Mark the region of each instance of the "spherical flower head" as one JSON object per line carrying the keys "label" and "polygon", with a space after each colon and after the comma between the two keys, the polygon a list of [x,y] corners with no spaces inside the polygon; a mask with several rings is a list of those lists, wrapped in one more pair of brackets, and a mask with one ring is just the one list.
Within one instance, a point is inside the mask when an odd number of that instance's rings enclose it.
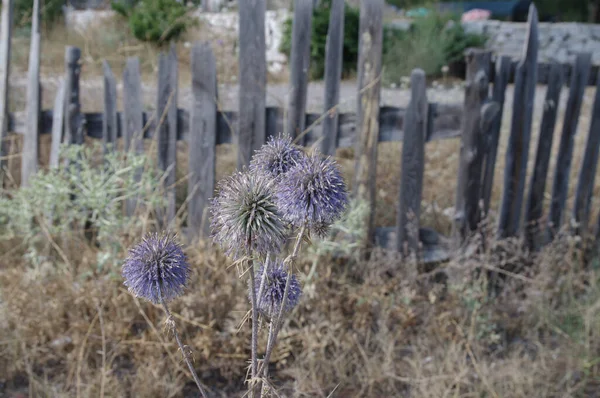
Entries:
{"label": "spherical flower head", "polygon": [[[129,254],[122,268],[122,275],[130,292],[137,297],[143,298],[157,304],[161,304],[160,297],[167,302],[181,295],[189,277],[190,268],[186,256],[181,247],[176,241],[174,235],[153,233],[146,235],[141,242],[130,249]],[[160,296],[158,289],[160,288]]]}
{"label": "spherical flower head", "polygon": [[293,144],[289,135],[280,135],[276,137],[271,136],[266,144],[261,147],[254,155],[250,163],[250,170],[254,173],[266,174],[269,177],[276,178],[288,172],[293,167],[303,160],[306,156],[303,151]]}
{"label": "spherical flower head", "polygon": [[213,240],[224,250],[226,254],[236,259],[254,254],[262,255],[279,252],[287,237],[287,228],[275,204],[273,181],[260,174],[253,174],[246,172],[236,172],[231,176],[225,179],[219,184],[219,192],[213,200],[211,211],[212,215],[211,223]]}
{"label": "spherical flower head", "polygon": [[[283,300],[288,273],[285,270],[282,261],[277,261],[269,267],[263,289],[262,297],[259,297],[260,284],[264,273],[264,265],[259,268],[255,275],[255,289],[257,300],[258,310],[267,317],[271,318],[278,316]],[[302,292],[300,284],[296,276],[292,275],[288,289],[287,300],[284,312],[289,313],[299,302]]]}
{"label": "spherical flower head", "polygon": [[298,227],[305,225],[313,232],[322,236],[331,224],[341,217],[348,203],[348,195],[345,183],[336,163],[330,158],[322,158],[315,152],[289,171],[278,183],[277,192],[277,204],[285,219],[290,222],[293,226]]}

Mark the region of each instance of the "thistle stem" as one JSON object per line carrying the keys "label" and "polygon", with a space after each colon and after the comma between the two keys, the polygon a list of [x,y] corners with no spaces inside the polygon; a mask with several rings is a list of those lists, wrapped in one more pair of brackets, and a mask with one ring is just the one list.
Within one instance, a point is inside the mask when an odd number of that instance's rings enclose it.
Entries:
{"label": "thistle stem", "polygon": [[[262,300],[265,286],[269,269],[270,253],[267,253],[266,257],[259,287],[259,291],[257,297],[257,307],[260,307]],[[259,313],[259,318],[258,331],[260,332],[262,326],[262,322],[263,318]]]}
{"label": "thistle stem", "polygon": [[202,386],[199,378],[188,356],[182,343],[176,327],[175,322],[171,313],[163,297],[161,291],[160,286],[157,282],[157,288],[159,299],[160,304],[162,305],[165,312],[167,316],[167,324],[170,326],[180,350],[181,350],[184,360],[186,363],[199,390],[202,397],[207,398],[206,392],[204,390]]}
{"label": "thistle stem", "polygon": [[254,397],[254,384],[256,379],[257,373],[257,364],[258,362],[257,357],[258,335],[258,321],[257,300],[255,288],[254,262],[252,260],[251,264],[250,277],[250,292],[252,308],[252,326],[251,349],[251,371],[252,379],[250,382],[249,389],[250,397]]}
{"label": "thistle stem", "polygon": [[[303,225],[297,237],[292,254],[283,263],[288,265],[286,270],[288,274],[287,277],[282,302],[275,322],[271,321],[266,351],[262,366],[259,370],[259,375],[263,372],[263,378],[268,377],[268,366],[271,355],[276,342],[277,336],[282,325],[283,314],[287,305],[289,289],[292,277],[293,276],[292,269],[294,262],[298,254],[299,248],[306,229],[304,225]],[[260,396],[262,397],[262,381],[259,385]]]}

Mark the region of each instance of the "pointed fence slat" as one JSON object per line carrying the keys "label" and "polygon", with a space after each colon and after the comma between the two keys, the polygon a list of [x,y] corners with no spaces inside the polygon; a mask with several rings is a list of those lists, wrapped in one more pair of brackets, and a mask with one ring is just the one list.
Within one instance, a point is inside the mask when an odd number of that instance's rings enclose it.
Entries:
{"label": "pointed fence slat", "polygon": [[336,150],[339,116],[339,112],[336,105],[339,103],[340,85],[340,81],[342,76],[344,28],[345,4],[345,0],[333,0],[331,5],[329,25],[326,46],[324,83],[325,87],[324,100],[324,112],[329,114],[323,121],[322,126],[322,134],[321,151],[327,155],[334,155]]}
{"label": "pointed fence slat", "polygon": [[65,100],[65,79],[60,79],[57,93],[55,98],[54,107],[52,118],[52,130],[51,147],[49,165],[52,168],[59,167],[60,147],[63,141]]}
{"label": "pointed fence slat", "polygon": [[595,181],[595,177],[597,173],[598,159],[600,147],[600,75],[597,82],[595,98],[592,113],[592,119],[590,125],[584,156],[579,174],[573,213],[575,228],[576,233],[583,235],[587,233],[588,229],[590,210],[590,205]]}
{"label": "pointed fence slat", "polygon": [[560,102],[560,96],[565,79],[564,70],[560,64],[556,63],[551,68],[544,106],[533,173],[531,177],[529,192],[524,218],[525,222],[525,238],[528,248],[535,251],[545,243],[545,228],[541,228],[547,177],[550,162],[550,158],[556,121]]}
{"label": "pointed fence slat", "polygon": [[507,56],[500,56],[495,65],[496,70],[494,79],[492,99],[499,107],[498,112],[492,123],[487,140],[487,145],[485,153],[482,188],[483,210],[484,216],[488,216],[494,182],[495,168],[503,114],[506,88],[509,80],[511,64],[511,58]]}
{"label": "pointed fence slat", "polygon": [[397,223],[397,248],[404,256],[419,255],[419,244],[420,210],[422,195],[425,154],[425,143],[429,108],[426,93],[426,79],[425,72],[421,69],[412,70],[411,79],[411,100],[407,110],[404,131],[405,131],[402,149],[401,175]]}
{"label": "pointed fence slat", "polygon": [[462,131],[459,169],[455,205],[455,211],[452,235],[456,246],[460,246],[465,240],[477,227],[480,220],[480,202],[482,191],[482,166],[485,144],[483,128],[484,116],[487,129],[491,124],[494,115],[490,114],[489,108],[482,108],[489,96],[489,75],[491,56],[489,51],[470,49],[466,54],[467,73],[466,80],[464,106],[464,115]]}
{"label": "pointed fence slat", "polygon": [[192,101],[190,129],[190,133],[188,138],[189,154],[188,207],[188,229],[190,237],[207,237],[210,231],[209,210],[210,199],[213,195],[215,186],[217,124],[217,85],[216,62],[215,57],[209,43],[205,42],[195,44],[192,50]]}
{"label": "pointed fence slat", "polygon": [[304,144],[304,137],[298,137],[305,129],[305,113],[307,96],[310,61],[310,51],[313,5],[313,1],[297,0],[294,3],[294,11],[292,31],[292,40],[290,62],[290,88],[288,101],[286,131],[292,138],[298,138],[297,143]]}
{"label": "pointed fence slat", "polygon": [[2,6],[0,20],[0,188],[2,187],[4,178],[5,158],[7,154],[7,144],[6,140],[9,129],[9,99],[8,95],[9,89],[10,64],[12,36],[13,18],[14,4],[13,0],[2,0]]}
{"label": "pointed fence slat", "polygon": [[381,82],[383,25],[382,26],[384,0],[374,0],[361,2],[359,29],[358,92],[357,123],[357,136],[355,150],[355,168],[353,188],[355,198],[367,202],[371,210],[366,221],[367,232],[366,241],[371,242],[374,229],[375,199],[377,152],[377,146],[379,134],[379,107]]}
{"label": "pointed fence slat", "polygon": [[266,0],[246,0],[238,3],[239,15],[239,107],[238,133],[236,139],[238,154],[238,168],[248,165],[253,153],[263,145],[266,139],[266,110],[266,77],[267,73],[266,64],[265,23]]}
{"label": "pointed fence slat", "polygon": [[589,76],[591,64],[591,53],[577,54],[571,78],[569,90],[569,96],[564,116],[564,120],[556,166],[552,190],[552,196],[549,214],[549,223],[548,227],[549,237],[553,238],[556,232],[560,229],[563,219],[563,213],[567,198],[575,135],[577,131],[578,124],[584,93]]}
{"label": "pointed fence slat", "polygon": [[106,155],[109,150],[111,151],[116,149],[118,132],[117,98],[116,81],[112,71],[107,61],[103,61],[104,95],[103,99],[104,105],[103,117],[102,136],[104,154]]}
{"label": "pointed fence slat", "polygon": [[536,7],[531,3],[528,19],[528,33],[523,53],[523,57],[517,66],[515,73],[515,80],[511,132],[505,162],[504,187],[500,210],[498,228],[498,237],[503,238],[516,236],[519,232],[526,177],[531,131],[534,109],[535,92],[537,79],[538,37],[538,15]]}
{"label": "pointed fence slat", "polygon": [[64,141],[69,145],[82,145],[84,141],[83,128],[84,120],[81,114],[80,95],[80,87],[79,83],[81,68],[80,62],[81,50],[75,47],[67,47],[65,54],[65,66],[66,70],[65,91],[66,100],[65,101],[65,128]]}
{"label": "pointed fence slat", "polygon": [[[139,154],[144,152],[143,134],[144,130],[141,93],[141,83],[139,58],[132,57],[127,59],[125,68],[123,72],[123,124],[124,146],[125,152],[131,152]],[[126,203],[126,215],[132,216],[137,206],[137,198],[130,198]],[[134,180],[138,182],[141,178],[142,169],[134,170]]]}
{"label": "pointed fence slat", "polygon": [[33,0],[30,49],[29,56],[27,92],[27,127],[23,141],[23,149],[21,163],[21,186],[29,186],[29,179],[38,171],[39,143],[39,131],[41,115],[41,108],[40,63],[40,0]]}

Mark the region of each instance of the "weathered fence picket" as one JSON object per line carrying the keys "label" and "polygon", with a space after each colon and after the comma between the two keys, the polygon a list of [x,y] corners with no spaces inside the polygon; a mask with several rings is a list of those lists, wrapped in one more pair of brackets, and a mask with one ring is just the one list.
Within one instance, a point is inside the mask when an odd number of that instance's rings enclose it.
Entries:
{"label": "weathered fence picket", "polygon": [[466,53],[467,73],[466,80],[460,158],[455,204],[452,235],[456,245],[460,246],[478,226],[481,212],[480,203],[482,191],[482,169],[484,157],[485,141],[484,131],[482,130],[483,124],[490,125],[496,115],[486,111],[483,106],[488,99],[489,91],[489,74],[491,58],[491,53],[487,51],[471,49]]}
{"label": "weathered fence picket", "polygon": [[298,137],[304,130],[306,121],[305,114],[308,85],[309,70],[310,64],[310,52],[312,21],[313,5],[312,1],[300,0],[294,1],[294,13],[292,31],[292,40],[290,62],[290,85],[288,101],[286,126],[285,131],[300,144],[304,144],[304,137]]}
{"label": "weathered fence picket", "polygon": [[581,165],[577,184],[575,201],[573,212],[573,220],[576,233],[583,234],[587,232],[589,223],[590,204],[594,186],[600,148],[600,79],[598,79],[590,126],[583,159]]}
{"label": "weathered fence picket", "polygon": [[6,140],[9,129],[9,99],[8,95],[9,89],[10,64],[12,36],[13,14],[14,5],[12,0],[2,0],[2,4],[0,22],[0,112],[0,187],[2,187],[4,178],[4,171],[7,153],[7,144]]}
{"label": "weathered fence picket", "polygon": [[104,154],[108,152],[110,146],[112,146],[111,150],[115,150],[117,143],[118,120],[117,107],[117,98],[116,81],[108,62],[103,61],[103,82],[104,86],[103,95],[104,112],[103,110],[102,138]]}
{"label": "weathered fence picket", "polygon": [[266,115],[266,77],[267,73],[266,64],[265,21],[266,0],[247,0],[238,3],[239,13],[239,116],[236,140],[238,151],[238,168],[248,165],[253,153],[263,145],[266,139],[265,123]]}
{"label": "weathered fence picket", "polygon": [[37,172],[38,168],[39,148],[39,132],[41,105],[40,62],[40,0],[33,0],[31,35],[28,70],[27,93],[27,127],[23,139],[23,148],[21,162],[21,186],[28,186],[30,177]]}
{"label": "weathered fence picket", "polygon": [[405,256],[419,254],[419,245],[420,211],[422,195],[425,157],[425,141],[427,130],[428,115],[429,109],[426,93],[426,82],[425,71],[416,68],[411,75],[411,100],[408,107],[404,128],[405,133],[403,138],[400,187],[397,222],[397,247]]}
{"label": "weathered fence picket", "polygon": [[382,22],[384,0],[374,0],[361,2],[359,28],[358,93],[357,116],[357,135],[355,151],[355,168],[353,188],[355,197],[368,203],[370,210],[368,218],[365,222],[367,226],[367,239],[371,241],[374,229],[375,199],[377,152],[377,146],[379,134],[379,110],[382,62],[382,43],[383,35]]}
{"label": "weathered fence picket", "polygon": [[49,167],[52,168],[58,167],[59,163],[60,147],[63,141],[65,101],[66,99],[65,93],[66,87],[64,79],[60,79],[58,88],[54,103],[52,119],[52,127],[51,146],[49,162]]}
{"label": "weathered fence picket", "polygon": [[538,33],[538,16],[536,7],[531,3],[528,19],[528,33],[526,43],[523,52],[523,57],[520,61],[515,72],[515,81],[511,130],[505,164],[504,187],[500,210],[498,226],[498,236],[502,238],[518,236],[526,178],[529,149],[534,108],[535,92],[537,79]]}
{"label": "weathered fence picket", "polygon": [[577,131],[578,124],[586,83],[589,77],[589,73],[591,64],[591,54],[587,53],[577,55],[574,66],[569,89],[569,96],[565,113],[563,127],[561,135],[559,151],[557,157],[549,214],[549,221],[548,230],[550,238],[554,237],[560,228],[563,220],[563,214],[566,203],[568,192],[569,178],[571,167],[575,135]]}
{"label": "weathered fence picket", "polygon": [[79,82],[81,67],[80,63],[81,51],[78,47],[66,47],[65,60],[66,77],[65,82],[65,115],[66,119],[65,126],[64,142],[70,145],[75,144],[80,145],[84,143],[83,128],[84,120],[81,114],[80,95],[80,86]]}
{"label": "weathered fence picket", "polygon": [[325,88],[324,97],[324,113],[327,113],[327,117],[322,121],[322,134],[321,151],[327,155],[334,155],[337,144],[337,137],[339,117],[339,113],[337,106],[339,102],[340,88],[340,81],[342,76],[343,58],[344,22],[345,0],[333,0],[331,4],[330,16],[326,46],[324,84]]}
{"label": "weathered fence picket", "polygon": [[189,153],[188,204],[188,232],[191,237],[207,237],[210,231],[210,226],[208,214],[210,199],[213,195],[215,187],[217,125],[217,88],[216,61],[209,43],[196,43],[192,49],[191,65],[192,73],[192,95],[190,132],[188,138]]}
{"label": "weathered fence picket", "polygon": [[549,82],[544,103],[544,108],[539,133],[535,164],[531,178],[524,218],[524,227],[525,239],[527,247],[532,250],[536,250],[544,244],[545,240],[545,229],[542,223],[542,219],[547,176],[549,168],[553,139],[560,100],[560,96],[564,82],[564,71],[560,64],[555,63],[551,70]]}

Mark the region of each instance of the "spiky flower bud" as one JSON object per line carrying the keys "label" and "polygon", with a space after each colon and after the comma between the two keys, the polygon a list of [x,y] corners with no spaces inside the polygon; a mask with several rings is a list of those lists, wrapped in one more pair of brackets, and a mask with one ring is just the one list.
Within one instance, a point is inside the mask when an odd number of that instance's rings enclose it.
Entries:
{"label": "spiky flower bud", "polygon": [[[261,297],[259,297],[260,286],[260,282],[263,276],[264,270],[264,265],[257,270],[255,276],[255,290],[257,297],[258,310],[265,316],[271,318],[278,315],[282,305],[288,273],[285,269],[282,261],[277,260],[268,269]],[[284,311],[289,312],[298,304],[302,293],[300,284],[296,276],[292,275],[288,292],[286,305]]]}
{"label": "spiky flower bud", "polygon": [[150,233],[144,237],[141,242],[130,249],[129,254],[122,268],[122,275],[130,292],[137,297],[143,298],[156,304],[160,304],[158,287],[160,289],[160,294],[165,302],[181,295],[189,276],[190,268],[186,256],[181,247],[176,241],[174,235],[166,233],[162,234]]}
{"label": "spiky flower bud", "polygon": [[306,156],[303,151],[293,144],[289,135],[283,135],[279,134],[277,137],[271,136],[266,144],[261,147],[254,155],[250,163],[250,170],[254,173],[266,174],[269,177],[276,178],[288,172],[293,167],[303,160]]}
{"label": "spiky flower bud", "polygon": [[348,203],[348,196],[345,183],[336,163],[330,158],[322,158],[315,152],[289,171],[284,178],[278,184],[276,197],[278,206],[284,218],[297,228],[305,224],[311,231],[322,236],[327,231],[328,227],[341,216]]}
{"label": "spiky flower bud", "polygon": [[256,254],[263,255],[270,252],[275,253],[279,252],[287,237],[287,229],[275,204],[273,189],[273,181],[260,174],[251,174],[247,172],[235,172],[233,175],[221,181],[218,194],[213,200],[211,211],[212,215],[211,223],[213,240],[222,247],[226,254],[236,258]]}

